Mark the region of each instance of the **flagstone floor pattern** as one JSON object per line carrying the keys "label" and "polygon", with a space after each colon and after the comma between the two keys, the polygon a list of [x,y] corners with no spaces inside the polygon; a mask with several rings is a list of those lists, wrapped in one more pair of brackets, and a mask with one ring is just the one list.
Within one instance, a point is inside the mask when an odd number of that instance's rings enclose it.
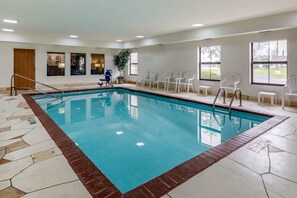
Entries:
{"label": "flagstone floor pattern", "polygon": [[[268,105],[259,105],[254,101],[243,100],[244,109],[248,109],[280,115],[290,116],[290,118],[244,146],[166,194],[162,198],[182,198],[205,197],[210,198],[221,197],[240,197],[247,198],[254,197],[265,198],[296,197],[297,189],[297,108],[287,107],[283,110],[279,105],[272,106]],[[27,104],[21,95],[11,97],[6,94],[0,94],[0,198],[6,198],[23,197],[27,198],[56,197],[86,198],[91,196],[76,175],[61,152]],[[214,100],[214,96],[198,96],[194,93],[186,94],[187,93],[176,94],[172,92],[167,92],[152,90],[154,92],[210,103]],[[259,150],[253,149],[259,141],[268,143]],[[150,91],[146,88],[140,88],[133,85],[122,85],[136,90],[143,89]],[[31,125],[27,120],[33,117],[37,122]]]}

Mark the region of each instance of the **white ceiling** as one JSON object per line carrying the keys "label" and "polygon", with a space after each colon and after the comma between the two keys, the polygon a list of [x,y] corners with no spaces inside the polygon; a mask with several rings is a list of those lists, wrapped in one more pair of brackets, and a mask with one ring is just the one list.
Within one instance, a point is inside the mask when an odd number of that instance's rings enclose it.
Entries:
{"label": "white ceiling", "polygon": [[[0,28],[12,28],[18,33],[59,37],[67,37],[71,34],[79,35],[80,39],[88,39],[102,41],[109,41],[113,42],[118,39],[126,41],[137,39],[135,35],[142,35],[149,37],[175,32],[192,29],[191,24],[198,23],[202,23],[208,26],[274,14],[295,10],[297,10],[297,0],[193,0],[0,0]],[[4,18],[19,20],[19,24],[5,24],[2,22]]]}

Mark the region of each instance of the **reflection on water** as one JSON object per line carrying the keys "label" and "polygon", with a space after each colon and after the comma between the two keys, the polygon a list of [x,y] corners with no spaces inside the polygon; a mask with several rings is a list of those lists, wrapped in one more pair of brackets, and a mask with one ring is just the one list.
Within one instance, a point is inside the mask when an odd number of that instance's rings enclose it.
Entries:
{"label": "reflection on water", "polygon": [[122,192],[126,192],[138,186],[192,158],[248,129],[265,120],[266,118],[246,114],[242,114],[234,111],[230,117],[227,112],[221,111],[213,111],[211,106],[208,106],[149,95],[121,90],[113,91],[96,91],[84,93],[65,94],[64,103],[59,100],[47,99],[42,99],[36,100],[40,105],[48,114],[79,147]]}
{"label": "reflection on water", "polygon": [[75,123],[79,122],[86,121],[86,100],[82,99],[80,100],[76,100],[70,101],[71,109],[71,123]]}
{"label": "reflection on water", "polygon": [[128,98],[129,109],[129,113],[131,117],[132,118],[137,120],[138,118],[138,97],[134,95],[129,95]]}
{"label": "reflection on water", "polygon": [[120,92],[103,92],[89,95],[86,99],[83,95],[65,97],[65,102],[56,105],[56,101],[45,104],[48,114],[52,116],[59,125],[70,125],[74,123],[82,123],[93,119],[94,121],[106,118],[106,114],[108,114],[109,118],[118,117],[122,120],[128,122],[130,119],[142,121],[142,117],[146,119],[147,107],[150,110],[158,110],[159,114],[169,113],[168,118],[171,116],[175,116],[176,113],[186,115],[182,118],[188,120],[182,124],[191,123],[191,124],[195,123],[197,131],[197,143],[213,147],[218,145],[232,137],[255,126],[260,123],[260,122],[254,120],[244,119],[238,116],[229,115],[227,112],[199,109],[189,106],[178,104],[176,99],[172,99],[169,103],[133,94],[123,94]]}

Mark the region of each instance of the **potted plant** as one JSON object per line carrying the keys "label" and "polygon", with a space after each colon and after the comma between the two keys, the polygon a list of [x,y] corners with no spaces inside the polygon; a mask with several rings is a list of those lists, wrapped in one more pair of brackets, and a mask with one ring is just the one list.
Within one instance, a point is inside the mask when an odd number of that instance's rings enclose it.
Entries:
{"label": "potted plant", "polygon": [[117,78],[119,84],[123,83],[124,81],[125,83],[125,79],[122,75],[122,72],[126,67],[130,57],[131,51],[130,49],[122,49],[119,53],[113,56],[113,62],[120,74]]}

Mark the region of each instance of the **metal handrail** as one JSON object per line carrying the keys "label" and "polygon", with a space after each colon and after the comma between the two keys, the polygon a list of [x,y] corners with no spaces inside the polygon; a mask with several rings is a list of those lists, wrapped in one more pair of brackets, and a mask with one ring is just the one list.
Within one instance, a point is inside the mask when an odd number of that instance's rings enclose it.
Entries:
{"label": "metal handrail", "polygon": [[[53,98],[62,99],[64,96],[64,92],[61,90],[52,86],[39,82],[18,74],[13,74],[11,77],[10,95],[11,97],[13,94],[13,89],[15,93],[15,95],[17,95],[17,91],[16,88],[30,90],[35,91],[42,94],[49,96]],[[54,96],[56,95],[48,94],[46,93],[33,88],[25,87],[15,87],[13,84],[13,78],[16,76],[32,82],[39,84],[44,86],[55,90],[61,93],[61,95],[60,97]]]}
{"label": "metal handrail", "polygon": [[213,103],[213,108],[215,108],[215,104],[217,99],[218,98],[221,91],[223,91],[223,103],[227,103],[225,102],[226,92],[224,88],[219,88],[219,89],[216,95],[215,99]]}
{"label": "metal handrail", "polygon": [[[229,104],[229,114],[231,114],[231,108],[234,100],[236,96],[237,92],[239,92],[239,96],[240,102],[239,106],[241,107],[242,105],[242,93],[240,89],[238,88],[234,91],[233,96]],[[215,105],[218,98],[222,90],[223,92],[223,103],[227,103],[225,102],[226,92],[224,88],[219,88],[219,89],[216,95],[215,99],[213,103],[213,109],[215,109]]]}
{"label": "metal handrail", "polygon": [[234,91],[233,96],[229,105],[229,114],[231,111],[232,104],[236,96],[237,92],[239,92],[239,98],[240,102],[239,106],[242,107],[242,94],[240,89],[238,88]]}

